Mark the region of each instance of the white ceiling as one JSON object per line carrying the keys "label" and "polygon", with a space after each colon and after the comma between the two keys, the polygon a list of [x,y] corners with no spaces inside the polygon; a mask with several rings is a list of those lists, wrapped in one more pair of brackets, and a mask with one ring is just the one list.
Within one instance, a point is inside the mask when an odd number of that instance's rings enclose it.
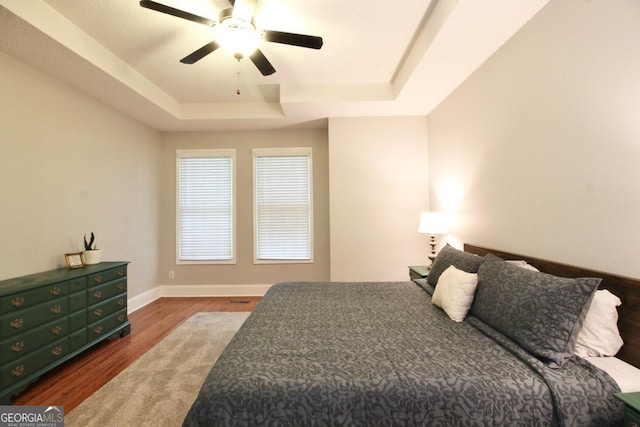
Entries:
{"label": "white ceiling", "polygon": [[[22,60],[154,128],[166,131],[258,129],[325,126],[327,117],[410,115],[426,115],[550,0],[405,0],[397,3],[366,0],[309,0],[303,1],[257,0],[254,17],[259,28],[322,36],[325,43],[320,51],[262,41],[260,48],[277,71],[271,76],[262,76],[250,60],[237,61],[220,49],[192,65],[181,64],[180,59],[212,40],[211,28],[183,19],[140,7],[138,0],[0,0],[0,51]],[[229,7],[228,0],[156,0],[163,4],[216,20],[220,10]]]}

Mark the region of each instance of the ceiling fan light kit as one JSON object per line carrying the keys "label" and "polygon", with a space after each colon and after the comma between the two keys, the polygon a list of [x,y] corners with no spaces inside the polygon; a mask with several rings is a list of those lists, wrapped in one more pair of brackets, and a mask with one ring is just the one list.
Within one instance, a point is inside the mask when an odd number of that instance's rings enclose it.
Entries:
{"label": "ceiling fan light kit", "polygon": [[257,49],[262,39],[262,34],[256,28],[253,22],[248,22],[240,18],[235,18],[232,16],[233,8],[229,8],[220,12],[218,24],[214,26],[214,31],[215,39],[222,49],[234,57],[239,60],[249,55]]}
{"label": "ceiling fan light kit", "polygon": [[233,7],[222,10],[219,14],[218,21],[214,21],[194,14],[149,0],[141,0],[139,6],[208,26],[214,27],[214,35],[215,39],[180,60],[180,62],[187,64],[193,64],[219,48],[223,49],[239,61],[245,57],[249,58],[264,76],[275,74],[275,69],[260,50],[259,45],[261,41],[271,42],[307,48],[320,49],[324,43],[321,37],[270,30],[259,30],[255,25],[252,17],[246,17],[234,16],[235,2],[231,2]]}

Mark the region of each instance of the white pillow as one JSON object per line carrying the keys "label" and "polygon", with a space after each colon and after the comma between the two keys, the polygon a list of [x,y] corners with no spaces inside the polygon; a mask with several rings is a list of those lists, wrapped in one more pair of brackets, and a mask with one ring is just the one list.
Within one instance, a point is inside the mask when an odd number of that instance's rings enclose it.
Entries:
{"label": "white pillow", "polygon": [[622,304],[619,298],[607,290],[597,290],[589,307],[581,330],[578,336],[574,353],[581,357],[610,356],[614,356],[623,345],[623,341],[621,337],[617,326],[618,314],[616,307]]}
{"label": "white pillow", "polygon": [[452,265],[443,272],[438,279],[432,298],[432,304],[442,308],[451,319],[456,322],[461,322],[467,314],[472,304],[478,281],[478,275],[473,273],[468,273],[458,269]]}
{"label": "white pillow", "polygon": [[523,268],[529,270],[539,272],[540,270],[523,260],[506,260],[507,263]]}

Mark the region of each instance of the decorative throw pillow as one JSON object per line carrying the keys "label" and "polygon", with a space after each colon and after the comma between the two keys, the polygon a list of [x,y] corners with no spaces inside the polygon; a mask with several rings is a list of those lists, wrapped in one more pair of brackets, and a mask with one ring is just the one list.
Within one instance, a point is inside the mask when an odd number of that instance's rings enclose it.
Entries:
{"label": "decorative throw pillow", "polygon": [[464,320],[471,306],[478,281],[478,275],[473,273],[468,273],[458,269],[452,265],[441,274],[434,292],[432,296],[432,304],[442,308],[451,319],[456,322],[460,322]]}
{"label": "decorative throw pillow", "polygon": [[595,278],[563,278],[514,266],[491,254],[487,254],[479,270],[476,294],[470,313],[516,342],[522,347],[552,367],[560,367],[574,352],[577,336],[581,328],[588,306],[601,279]]}
{"label": "decorative throw pillow", "polygon": [[618,317],[617,307],[621,305],[621,300],[616,296],[607,290],[597,290],[587,312],[582,328],[579,333],[577,339],[575,354],[582,357],[613,356],[619,351],[623,344],[617,325]]}
{"label": "decorative throw pillow", "polygon": [[440,276],[448,267],[452,265],[461,270],[470,273],[477,273],[483,258],[477,255],[458,250],[447,244],[440,250],[440,251],[433,262],[428,274],[427,279],[428,283],[435,287]]}

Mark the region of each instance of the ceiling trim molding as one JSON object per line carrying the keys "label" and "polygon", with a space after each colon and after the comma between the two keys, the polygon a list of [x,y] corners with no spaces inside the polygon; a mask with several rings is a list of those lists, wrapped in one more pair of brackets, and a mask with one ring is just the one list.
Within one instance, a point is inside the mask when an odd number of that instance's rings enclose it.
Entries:
{"label": "ceiling trim molding", "polygon": [[124,84],[166,111],[174,116],[179,116],[180,110],[180,105],[177,101],[151,82],[136,70],[118,57],[42,0],[0,0],[1,5],[32,26],[112,77]]}

